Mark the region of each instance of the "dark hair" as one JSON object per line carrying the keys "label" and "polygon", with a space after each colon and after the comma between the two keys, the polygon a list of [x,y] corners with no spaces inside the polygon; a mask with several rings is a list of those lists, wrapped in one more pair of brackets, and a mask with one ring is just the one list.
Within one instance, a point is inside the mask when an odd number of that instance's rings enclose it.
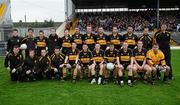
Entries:
{"label": "dark hair", "polygon": [[28,32],[30,31],[34,32],[34,31],[31,27],[30,29],[29,27]]}
{"label": "dark hair", "polygon": [[60,49],[60,47],[59,46],[55,46],[54,50],[55,49]]}
{"label": "dark hair", "polygon": [[46,51],[46,49],[44,48],[42,49],[41,50],[41,51],[44,50]]}
{"label": "dark hair", "polygon": [[55,30],[56,32],[56,29],[55,28],[51,28],[51,30]]}
{"label": "dark hair", "polygon": [[117,25],[113,25],[112,28],[116,27],[118,29]]}
{"label": "dark hair", "polygon": [[42,30],[40,30],[39,33],[43,33],[44,35],[44,31]]}
{"label": "dark hair", "polygon": [[128,25],[128,27],[132,27],[134,29],[133,25]]}
{"label": "dark hair", "polygon": [[19,45],[14,45],[13,48],[19,48]]}
{"label": "dark hair", "polygon": [[18,32],[18,30],[16,29],[14,29],[12,30]]}

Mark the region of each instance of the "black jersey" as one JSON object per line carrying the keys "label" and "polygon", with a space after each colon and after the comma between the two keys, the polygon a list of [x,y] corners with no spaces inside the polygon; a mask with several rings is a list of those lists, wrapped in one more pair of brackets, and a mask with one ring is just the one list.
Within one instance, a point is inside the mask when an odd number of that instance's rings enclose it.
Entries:
{"label": "black jersey", "polygon": [[29,56],[28,55],[24,61],[23,68],[25,71],[30,70],[34,70],[35,68],[35,66],[37,62],[37,57],[34,56],[33,58]]}
{"label": "black jersey", "polygon": [[68,56],[68,60],[69,64],[75,64],[76,59],[80,51],[78,50],[80,49],[71,50],[73,49],[69,50],[68,54],[65,56]]}
{"label": "black jersey", "polygon": [[16,45],[20,46],[22,39],[22,38],[18,36],[14,36],[10,38],[7,43],[7,50],[8,52],[12,52],[14,46]]}
{"label": "black jersey", "polygon": [[31,50],[30,49],[34,50],[36,45],[35,40],[35,38],[33,37],[28,37],[28,36],[24,38],[23,39],[21,43],[25,43],[27,46],[27,50]]}
{"label": "black jersey", "polygon": [[82,48],[82,43],[83,45],[82,36],[81,34],[74,34],[72,37],[73,43],[74,41],[77,45],[77,47],[80,51]]}
{"label": "black jersey", "polygon": [[51,55],[54,53],[54,50],[56,46],[60,47],[60,40],[58,36],[58,35],[55,34],[54,36],[51,34],[48,39],[48,54]]}
{"label": "black jersey", "polygon": [[69,34],[66,38],[65,36],[60,39],[62,44],[62,52],[65,56],[71,48],[72,46],[72,38]]}
{"label": "black jersey", "polygon": [[142,65],[144,61],[146,59],[146,55],[147,51],[144,47],[140,52],[138,49],[139,48],[135,48],[133,51],[133,55],[138,64]]}
{"label": "black jersey", "polygon": [[101,45],[101,49],[105,50],[107,46],[108,39],[107,35],[103,34],[104,35],[99,35],[97,34],[95,38],[97,43],[99,43]]}
{"label": "black jersey", "polygon": [[6,67],[10,66],[10,68],[11,70],[15,68],[15,69],[19,69],[17,68],[22,67],[23,61],[23,55],[20,53],[19,53],[16,55],[12,52],[8,54],[5,58],[4,66]]}
{"label": "black jersey", "polygon": [[170,48],[170,42],[171,36],[169,32],[164,32],[166,33],[161,32],[157,32],[159,33],[156,33],[154,37],[156,42],[157,43],[158,43],[160,49],[165,49]]}
{"label": "black jersey", "polygon": [[88,48],[92,51],[93,51],[95,44],[96,40],[95,39],[95,35],[93,34],[90,35],[84,34],[82,38],[84,43],[88,45]]}
{"label": "black jersey", "polygon": [[108,50],[106,50],[104,54],[104,58],[106,62],[115,63],[116,61],[117,54],[117,50],[115,48],[112,52],[109,48]]}
{"label": "black jersey", "polygon": [[110,33],[108,40],[109,38],[109,42],[113,44],[114,44],[114,45],[116,49],[120,49],[121,46],[122,36],[118,34],[115,36],[114,36],[111,34]]}
{"label": "black jersey", "polygon": [[91,51],[86,51],[88,52],[81,51],[79,54],[79,61],[80,63],[88,65],[88,64],[92,63],[92,55]]}
{"label": "black jersey", "polygon": [[130,49],[134,49],[138,40],[138,39],[137,35],[133,34],[124,34],[123,36],[123,40],[127,42],[129,46],[128,46]]}
{"label": "black jersey", "polygon": [[131,57],[133,57],[133,55],[132,50],[128,48],[127,51],[126,51],[122,49],[121,48],[118,52],[118,56],[121,64],[125,63],[129,63],[129,65],[131,61]]}
{"label": "black jersey", "polygon": [[37,67],[38,69],[36,70],[44,71],[48,69],[49,69],[51,62],[51,60],[49,56],[47,55],[43,57],[41,56],[39,57],[37,61]]}
{"label": "black jersey", "polygon": [[60,65],[63,64],[65,59],[64,58],[61,54],[57,54],[57,55],[54,53],[53,53],[50,58],[51,58],[51,67],[59,68]]}
{"label": "black jersey", "polygon": [[39,56],[41,55],[41,51],[42,49],[46,49],[46,48],[48,44],[48,39],[45,37],[44,37],[41,39],[40,37],[36,37],[35,39],[36,49],[36,55]]}
{"label": "black jersey", "polygon": [[94,61],[97,63],[101,63],[104,59],[104,51],[100,49],[99,51],[93,50],[92,55],[93,56],[92,59]]}
{"label": "black jersey", "polygon": [[145,49],[150,50],[152,47],[153,40],[151,36],[149,35],[144,35],[144,34],[138,39],[143,42],[143,48],[147,48]]}

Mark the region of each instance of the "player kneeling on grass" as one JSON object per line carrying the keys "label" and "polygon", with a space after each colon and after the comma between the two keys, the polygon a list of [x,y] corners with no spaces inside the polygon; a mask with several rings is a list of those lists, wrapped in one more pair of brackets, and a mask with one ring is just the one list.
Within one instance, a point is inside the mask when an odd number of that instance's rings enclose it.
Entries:
{"label": "player kneeling on grass", "polygon": [[62,71],[64,64],[64,57],[63,57],[61,53],[60,55],[60,50],[58,46],[56,46],[54,50],[54,52],[51,56],[50,59],[51,57],[51,72],[50,70],[51,79],[57,78],[58,79],[61,77],[62,80]]}
{"label": "player kneeling on grass", "polygon": [[146,55],[147,51],[144,47],[143,49],[143,43],[142,41],[138,41],[137,46],[133,51],[134,61],[134,70],[133,68],[134,81],[135,81],[138,75],[138,71],[140,73],[144,73],[144,83],[146,84],[148,83],[147,79],[149,78],[147,77],[150,77],[152,71],[151,67],[147,64],[146,63]]}
{"label": "player kneeling on grass", "polygon": [[[103,76],[104,74],[103,84],[107,84],[107,82],[108,82],[111,71],[112,71],[115,81],[117,77],[116,78],[117,69],[116,66],[115,68],[116,64],[117,50],[113,47],[115,46],[111,43],[110,42],[109,49],[104,52],[104,63]],[[107,66],[111,65],[110,66],[110,67]]]}
{"label": "player kneeling on grass", "polygon": [[[72,74],[75,74],[73,72],[74,72],[78,71],[73,69],[77,69],[76,66],[76,65],[78,61],[79,49],[77,49],[77,44],[76,43],[72,43],[72,48],[68,50],[70,51],[66,54],[65,62],[64,64],[65,64],[63,71],[63,78],[67,77],[66,76],[66,73],[67,69],[72,69],[71,73],[72,72]],[[74,82],[76,81],[71,81]]]}
{"label": "player kneeling on grass", "polygon": [[152,48],[152,49],[147,52],[147,63],[151,66],[152,70],[152,84],[155,84],[155,78],[157,70],[159,70],[159,71],[164,73],[164,75],[163,82],[165,83],[169,83],[169,81],[167,77],[169,76],[170,68],[170,67],[166,65],[165,58],[163,53],[160,49],[159,51],[159,47],[158,44],[154,44]]}
{"label": "player kneeling on grass", "polygon": [[7,54],[5,58],[5,63],[4,65],[10,73],[11,79],[12,81],[16,81],[18,82],[22,80],[22,72],[23,58],[22,53],[21,55],[19,47],[20,46],[16,45],[13,47],[13,51]]}
{"label": "player kneeling on grass", "polygon": [[97,83],[96,82],[95,74],[96,75],[97,74],[99,78],[98,79],[98,84],[101,84],[103,71],[104,66],[103,62],[104,64],[104,57],[103,59],[104,55],[104,51],[99,48],[101,47],[99,43],[96,43],[95,45],[95,49],[93,50],[92,55],[93,57],[92,58],[93,62],[92,67],[92,72],[91,70],[92,74],[92,77],[94,77],[91,82],[91,84]]}
{"label": "player kneeling on grass", "polygon": [[123,70],[127,70],[128,72],[128,86],[132,87],[133,86],[132,82],[133,70],[133,55],[132,50],[128,48],[128,44],[127,42],[123,42],[122,47],[118,52],[118,55],[119,59],[117,60],[118,68],[119,68],[118,70],[118,74],[119,80],[118,78],[119,84],[122,88],[124,86],[123,75],[123,73],[124,75]]}
{"label": "player kneeling on grass", "polygon": [[35,50],[29,50],[29,53],[24,61],[23,68],[23,70],[24,74],[23,72],[25,79],[29,81],[30,80],[36,80],[36,79],[35,75],[36,77],[35,66],[37,61],[37,57],[35,55]]}
{"label": "player kneeling on grass", "polygon": [[46,77],[51,78],[49,77],[50,75],[50,68],[51,62],[50,58],[47,53],[45,49],[42,49],[41,52],[41,56],[38,58],[36,68],[35,66],[35,71],[37,75],[37,79],[42,79]]}
{"label": "player kneeling on grass", "polygon": [[88,50],[88,46],[85,44],[83,44],[82,50],[79,54],[78,59],[79,60],[77,65],[76,66],[75,70],[74,68],[73,77],[73,81],[71,82],[75,83],[76,81],[77,74],[79,71],[80,75],[80,79],[82,80],[85,73],[88,74],[88,80],[90,78],[92,69],[91,63],[92,65],[92,59],[91,61],[92,57],[92,54],[90,50]]}

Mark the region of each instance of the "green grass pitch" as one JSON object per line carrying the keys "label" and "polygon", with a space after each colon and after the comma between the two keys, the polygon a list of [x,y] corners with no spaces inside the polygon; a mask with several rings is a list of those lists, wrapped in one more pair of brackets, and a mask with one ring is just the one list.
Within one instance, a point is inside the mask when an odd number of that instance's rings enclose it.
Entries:
{"label": "green grass pitch", "polygon": [[77,82],[76,84],[72,84],[69,80],[64,83],[61,83],[57,80],[45,80],[33,82],[26,82],[17,84],[16,82],[11,82],[9,77],[9,73],[7,71],[4,67],[4,62],[2,57],[0,60],[0,105],[180,105],[180,50],[172,50],[172,57],[173,71],[175,79],[170,85],[163,84],[161,81],[157,82],[155,86],[147,85],[143,84],[142,82],[138,81],[134,87],[129,87],[126,85],[125,87],[121,88],[111,82],[107,85],[91,85],[85,81]]}

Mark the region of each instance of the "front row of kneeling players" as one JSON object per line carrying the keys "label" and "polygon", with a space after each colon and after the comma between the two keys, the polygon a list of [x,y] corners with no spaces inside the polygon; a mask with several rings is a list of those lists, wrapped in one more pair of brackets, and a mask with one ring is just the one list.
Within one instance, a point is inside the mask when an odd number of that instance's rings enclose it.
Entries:
{"label": "front row of kneeling players", "polygon": [[[18,46],[14,46],[13,52],[8,54],[5,59],[5,67],[7,67],[10,72],[11,78],[12,81],[33,80],[39,80],[45,78],[45,77],[51,79],[56,78],[60,78],[63,82],[66,78],[67,70],[71,69],[72,77],[72,82],[75,83],[79,72],[80,80],[87,76],[91,84],[97,83],[100,84],[106,84],[109,80],[111,73],[114,80],[116,84],[117,82],[120,86],[124,86],[124,82],[125,70],[127,70],[128,80],[127,82],[129,86],[133,86],[133,81],[135,81],[139,73],[142,76],[144,83],[149,83],[154,84],[157,72],[164,72],[164,77],[163,81],[166,83],[169,83],[168,78],[169,72],[169,68],[166,64],[164,59],[164,55],[158,48],[160,47],[156,44],[154,44],[151,50],[147,51],[142,47],[143,45],[142,41],[138,41],[137,46],[133,51],[128,48],[128,42],[123,42],[121,49],[115,49],[113,44],[110,44],[108,49],[104,51],[99,47],[102,47],[98,43],[95,45],[95,49],[91,52],[85,43],[82,47],[82,51],[79,51],[76,47],[76,43],[72,43],[72,47],[69,51],[65,56],[60,53],[60,48],[56,47],[53,54],[49,57],[45,49],[41,49],[41,56],[36,58],[34,50],[29,50],[29,55],[24,61],[22,55]],[[110,69],[109,65],[114,67]]]}

